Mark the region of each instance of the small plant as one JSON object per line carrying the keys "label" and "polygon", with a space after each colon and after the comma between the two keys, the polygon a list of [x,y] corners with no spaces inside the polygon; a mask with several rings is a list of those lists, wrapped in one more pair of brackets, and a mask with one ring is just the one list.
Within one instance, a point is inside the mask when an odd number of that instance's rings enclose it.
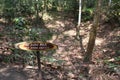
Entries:
{"label": "small plant", "polygon": [[93,19],[93,9],[86,9],[82,11],[82,21],[87,21]]}
{"label": "small plant", "polygon": [[114,23],[112,22],[116,23],[120,23],[120,17],[119,19],[120,13],[120,8],[119,10],[120,5],[120,1],[115,1],[117,2],[112,3],[108,11],[107,12],[108,22]]}
{"label": "small plant", "polygon": [[16,18],[13,20],[15,24],[15,29],[22,30],[25,28],[26,28],[26,22],[25,18],[21,17],[17,17],[19,18]]}
{"label": "small plant", "polygon": [[115,57],[109,60],[104,60],[104,62],[108,67],[109,68],[114,69],[120,66],[120,56],[116,57]]}

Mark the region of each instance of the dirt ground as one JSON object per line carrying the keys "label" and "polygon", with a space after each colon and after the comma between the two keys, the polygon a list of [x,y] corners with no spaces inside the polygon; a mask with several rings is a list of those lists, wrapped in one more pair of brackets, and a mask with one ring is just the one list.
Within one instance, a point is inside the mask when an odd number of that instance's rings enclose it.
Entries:
{"label": "dirt ground", "polygon": [[[72,18],[65,18],[65,16],[61,17],[59,17],[62,14],[58,14],[59,16],[55,17],[54,15],[54,19],[50,17],[46,17],[49,18],[44,20],[49,20],[45,22],[45,26],[46,26],[54,31],[54,35],[53,35],[51,40],[47,40],[50,42],[57,44],[59,48],[55,51],[57,52],[52,56],[55,57],[57,59],[63,60],[65,61],[60,68],[52,67],[54,68],[48,67],[44,67],[44,64],[42,67],[42,72],[43,70],[45,80],[86,80],[83,75],[86,74],[82,72],[82,61],[84,57],[84,55],[81,51],[81,49],[79,45],[79,41],[75,39],[76,34],[75,25]],[[101,69],[97,69],[98,66],[102,66],[103,65],[99,63],[101,63],[103,59],[111,59],[111,58],[116,56],[120,56],[119,51],[120,53],[120,32],[120,28],[116,28],[112,29],[113,27],[107,24],[102,24],[98,30],[98,36],[97,34],[96,44],[94,49],[93,56],[94,65],[91,65],[95,67],[93,68],[91,68],[91,76],[97,76],[99,77],[101,76],[110,77],[111,75],[112,79],[107,78],[109,79],[107,80],[119,80],[119,78],[114,76],[115,75],[104,74],[104,69],[103,72],[101,71],[103,68]],[[35,80],[37,76],[37,70],[36,66],[31,66],[27,65],[24,69],[20,67],[22,65],[6,64],[0,64],[0,80]],[[88,40],[89,38],[89,32],[92,25],[92,22],[88,21],[90,22],[82,23],[81,28],[81,35],[83,35],[83,45],[86,50]],[[98,80],[94,77],[94,78],[90,80]],[[3,44],[1,41],[0,44],[4,45]],[[99,73],[94,72],[95,70]],[[2,32],[2,27],[1,30]],[[3,37],[1,40],[2,41]],[[97,75],[92,75],[95,74]],[[92,71],[93,69],[93,73]],[[84,72],[84,69],[83,70]],[[100,71],[102,72],[99,72]],[[102,75],[103,74],[105,75]]]}

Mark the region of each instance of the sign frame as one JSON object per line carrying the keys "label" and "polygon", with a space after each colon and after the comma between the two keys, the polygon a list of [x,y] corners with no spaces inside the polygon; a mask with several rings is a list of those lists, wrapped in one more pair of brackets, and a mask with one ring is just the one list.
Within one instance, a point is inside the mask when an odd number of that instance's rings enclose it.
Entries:
{"label": "sign frame", "polygon": [[17,43],[15,44],[15,48],[28,51],[45,51],[58,49],[58,46],[49,42],[33,41],[28,41],[30,42],[23,42]]}

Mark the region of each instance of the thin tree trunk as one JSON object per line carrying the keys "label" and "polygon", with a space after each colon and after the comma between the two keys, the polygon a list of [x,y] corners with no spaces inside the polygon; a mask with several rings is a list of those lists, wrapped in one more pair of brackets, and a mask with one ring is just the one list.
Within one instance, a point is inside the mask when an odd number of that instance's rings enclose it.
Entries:
{"label": "thin tree trunk", "polygon": [[82,8],[81,4],[81,0],[79,0],[79,11],[78,22],[78,26],[80,26],[81,22],[81,6]]}
{"label": "thin tree trunk", "polygon": [[80,30],[81,18],[81,0],[79,0],[79,8],[78,19],[78,23],[76,27],[76,30],[77,34],[75,35],[79,36],[80,34]]}
{"label": "thin tree trunk", "polygon": [[82,0],[79,0],[79,9],[78,20],[77,29],[76,27],[77,34],[76,34],[78,41],[79,39],[81,51],[83,53],[85,53],[85,49],[84,49],[82,41],[84,41],[82,39],[82,35],[80,34],[80,30],[81,20],[81,16],[82,10],[81,12],[82,7],[81,3],[82,5]]}
{"label": "thin tree trunk", "polygon": [[91,62],[92,58],[92,54],[94,47],[97,33],[97,28],[99,25],[100,11],[101,4],[101,0],[98,0],[96,4],[96,8],[94,18],[93,25],[91,29],[89,40],[87,50],[85,55],[84,62]]}
{"label": "thin tree trunk", "polygon": [[47,11],[47,0],[44,0],[44,13],[48,12]]}
{"label": "thin tree trunk", "polygon": [[110,6],[112,1],[113,0],[109,0],[108,6]]}

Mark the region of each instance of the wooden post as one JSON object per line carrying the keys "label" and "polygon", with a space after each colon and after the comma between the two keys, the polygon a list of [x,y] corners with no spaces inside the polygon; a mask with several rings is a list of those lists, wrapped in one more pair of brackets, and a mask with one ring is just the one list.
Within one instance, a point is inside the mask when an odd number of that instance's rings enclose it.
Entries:
{"label": "wooden post", "polygon": [[24,50],[29,51],[36,51],[36,55],[38,66],[38,74],[36,75],[38,75],[37,79],[34,80],[44,80],[44,77],[42,76],[44,76],[41,69],[41,57],[40,53],[41,55],[40,51],[44,51],[56,49],[58,48],[58,46],[54,44],[47,42],[33,41],[35,42],[23,42],[17,43],[15,44],[15,48]]}
{"label": "wooden post", "polygon": [[38,71],[41,71],[41,65],[40,56],[40,52],[39,51],[35,52],[37,53],[37,57],[38,67]]}
{"label": "wooden post", "polygon": [[43,80],[42,76],[43,77],[42,75],[41,66],[41,59],[40,52],[39,51],[35,52],[37,53],[37,57],[38,67],[38,80]]}

